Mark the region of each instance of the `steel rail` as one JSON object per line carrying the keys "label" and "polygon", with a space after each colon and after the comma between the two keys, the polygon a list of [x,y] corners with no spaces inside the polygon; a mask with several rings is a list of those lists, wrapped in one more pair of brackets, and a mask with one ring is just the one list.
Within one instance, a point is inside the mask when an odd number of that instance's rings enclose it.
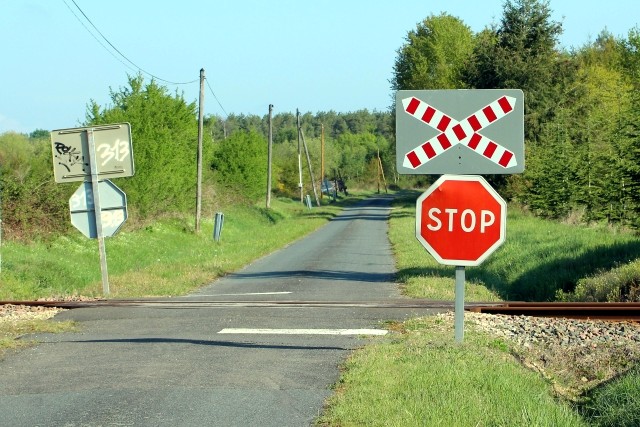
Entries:
{"label": "steel rail", "polygon": [[625,321],[640,322],[640,303],[633,302],[625,303],[586,303],[582,302],[568,303],[537,303],[507,302],[503,304],[491,306],[477,306],[469,309],[470,311],[491,314],[514,315],[522,315],[538,317],[559,317],[577,319],[586,319],[616,321]]}
{"label": "steel rail", "polygon": [[[177,308],[209,308],[214,307],[295,308],[311,307],[320,308],[359,308],[382,309],[430,309],[453,310],[455,302],[418,299],[398,299],[383,301],[300,301],[294,300],[286,301],[228,300],[178,298],[167,299],[105,299],[82,301],[0,301],[0,305],[17,305],[72,309],[81,308],[116,307]],[[522,315],[538,317],[561,317],[565,318],[640,322],[640,303],[586,303],[520,302],[476,302],[465,304],[465,310],[478,313],[512,315]]]}
{"label": "steel rail", "polygon": [[[120,300],[106,299],[79,301],[67,301],[63,300],[49,301],[0,301],[0,305],[12,305],[35,306],[70,309],[81,308],[110,307],[150,307],[169,308],[188,307],[192,308],[205,307],[293,307],[358,308],[392,308],[405,309],[409,308],[424,309],[453,309],[455,303],[447,301],[439,301],[415,299],[400,299],[381,301],[308,301],[290,300],[286,301],[232,300],[197,299],[177,298],[173,299],[124,299]],[[471,303],[467,304],[467,308],[490,306],[495,303]]]}

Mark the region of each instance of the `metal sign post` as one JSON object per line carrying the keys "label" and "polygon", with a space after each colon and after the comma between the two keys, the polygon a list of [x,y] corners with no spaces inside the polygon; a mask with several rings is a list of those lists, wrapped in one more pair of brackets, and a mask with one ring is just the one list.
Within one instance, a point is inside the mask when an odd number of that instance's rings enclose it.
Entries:
{"label": "metal sign post", "polygon": [[455,304],[454,302],[455,310],[454,320],[455,328],[455,338],[456,342],[462,343],[464,338],[464,302],[465,280],[465,266],[456,266],[455,273]]}
{"label": "metal sign post", "polygon": [[98,168],[97,164],[95,143],[94,138],[94,133],[93,129],[86,129],[89,149],[89,160],[91,172],[92,187],[93,193],[95,211],[95,218],[99,250],[101,273],[102,276],[103,292],[106,296],[110,292],[109,288],[108,271],[106,255],[106,249],[103,232],[99,186]]}
{"label": "metal sign post", "polygon": [[[444,175],[417,200],[416,215],[416,238],[440,264],[455,266],[455,340],[462,343],[464,333],[464,302],[465,266],[477,266],[499,246],[504,242],[506,229],[506,204],[497,192],[490,187],[482,177],[468,175],[522,173],[524,169],[524,92],[519,89],[482,89],[478,90],[402,90],[396,92],[396,169],[399,174],[419,174]],[[446,177],[449,173],[459,175]]]}

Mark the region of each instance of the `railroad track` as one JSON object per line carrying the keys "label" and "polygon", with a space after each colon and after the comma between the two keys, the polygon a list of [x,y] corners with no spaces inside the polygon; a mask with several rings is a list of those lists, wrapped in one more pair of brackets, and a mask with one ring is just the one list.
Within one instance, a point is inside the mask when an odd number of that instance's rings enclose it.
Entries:
{"label": "railroad track", "polygon": [[507,302],[496,305],[490,306],[478,306],[469,308],[470,311],[491,314],[518,315],[523,315],[539,317],[558,317],[578,319],[593,319],[615,321],[623,321],[640,322],[640,303],[585,303],[581,302],[569,303],[544,303]]}
{"label": "railroad track", "polygon": [[[176,308],[180,307],[191,308],[224,307],[263,307],[272,308],[281,307],[300,308],[304,307],[345,308],[352,307],[356,308],[405,309],[433,309],[454,310],[454,302],[416,299],[399,299],[381,302],[375,301],[350,302],[346,301],[234,301],[179,299],[131,299],[121,300],[101,299],[85,301],[0,301],[0,305],[15,305],[53,307],[69,309],[99,307],[137,307]],[[511,315],[524,315],[538,317],[555,317],[566,318],[640,322],[640,303],[548,303],[526,302],[504,302],[492,303],[479,302],[465,304],[465,310],[481,313]]]}

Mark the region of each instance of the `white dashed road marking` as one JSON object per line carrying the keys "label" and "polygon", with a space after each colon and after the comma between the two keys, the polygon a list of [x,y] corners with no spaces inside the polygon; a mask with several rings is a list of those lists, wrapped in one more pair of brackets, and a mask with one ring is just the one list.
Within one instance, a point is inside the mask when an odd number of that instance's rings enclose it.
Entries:
{"label": "white dashed road marking", "polygon": [[389,331],[381,329],[263,329],[241,328],[226,328],[218,332],[220,334],[261,334],[284,335],[386,335]]}
{"label": "white dashed road marking", "polygon": [[219,294],[203,295],[197,294],[191,296],[193,297],[208,297],[229,296],[235,296],[256,295],[277,295],[290,294],[293,292],[264,292],[260,293],[241,293]]}

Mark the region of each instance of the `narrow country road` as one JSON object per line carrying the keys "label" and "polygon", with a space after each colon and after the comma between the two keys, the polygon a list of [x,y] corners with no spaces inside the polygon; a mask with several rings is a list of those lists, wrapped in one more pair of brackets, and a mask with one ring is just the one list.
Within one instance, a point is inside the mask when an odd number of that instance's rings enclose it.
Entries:
{"label": "narrow country road", "polygon": [[82,308],[61,313],[56,319],[74,319],[80,324],[80,332],[36,335],[37,346],[9,355],[0,362],[0,412],[4,426],[309,426],[319,414],[339,374],[339,365],[350,352],[371,339],[363,329],[372,329],[371,334],[381,333],[381,321],[405,318],[414,314],[411,309],[372,308],[351,306],[337,307],[280,307],[206,306],[206,301],[385,301],[401,298],[393,279],[394,264],[387,236],[390,197],[379,196],[344,211],[326,226],[305,238],[203,288],[193,295],[174,299],[185,303],[171,306]]}

